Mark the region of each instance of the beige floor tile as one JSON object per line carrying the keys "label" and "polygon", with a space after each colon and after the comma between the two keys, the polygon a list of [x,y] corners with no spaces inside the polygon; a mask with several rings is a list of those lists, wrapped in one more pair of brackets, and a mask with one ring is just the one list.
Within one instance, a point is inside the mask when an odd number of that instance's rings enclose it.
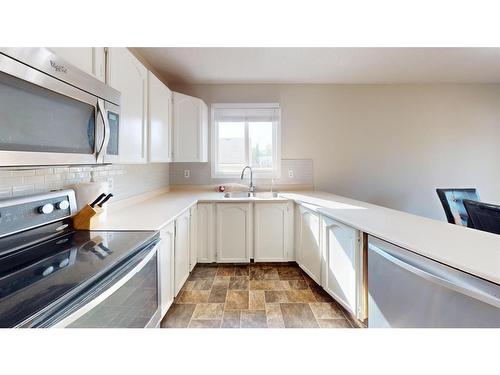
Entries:
{"label": "beige floor tile", "polygon": [[197,279],[195,280],[190,281],[186,282],[189,283],[189,288],[186,288],[186,290],[208,290],[212,289],[213,279]]}
{"label": "beige floor tile", "polygon": [[309,285],[303,280],[289,280],[287,281],[290,286],[290,289],[295,290],[305,290],[309,289]]}
{"label": "beige floor tile", "polygon": [[300,269],[300,268],[292,266],[287,266],[283,267],[279,267],[278,269],[279,279],[284,280],[303,280],[303,273]]}
{"label": "beige floor tile", "polygon": [[217,276],[234,276],[235,271],[235,267],[233,266],[219,266],[218,270],[217,271]]}
{"label": "beige floor tile", "polygon": [[227,289],[212,289],[209,296],[208,301],[210,303],[225,303],[227,294]]}
{"label": "beige floor tile", "polygon": [[223,313],[223,317],[222,321],[221,328],[240,328],[240,310],[225,310]]}
{"label": "beige floor tile", "polygon": [[235,267],[235,271],[234,275],[237,276],[248,276],[249,274],[249,267],[246,265],[238,265],[236,266]]}
{"label": "beige floor tile", "polygon": [[201,303],[196,305],[196,308],[192,316],[192,319],[221,319],[223,314],[224,304],[222,303]]}
{"label": "beige floor tile", "polygon": [[161,328],[187,328],[190,321],[194,311],[196,307],[196,304],[173,304],[168,311],[165,317],[161,323]]}
{"label": "beige floor tile", "polygon": [[192,320],[189,324],[188,328],[220,328],[221,324],[221,320]]}
{"label": "beige floor tile", "polygon": [[265,302],[268,303],[282,303],[289,302],[287,291],[265,291]]}
{"label": "beige floor tile", "polygon": [[204,303],[208,302],[210,291],[191,291],[187,290],[183,292],[182,293],[176,302],[176,303],[183,304],[187,303],[188,304]]}
{"label": "beige floor tile", "polygon": [[248,290],[249,288],[249,281],[247,276],[234,276],[230,278],[228,290]]}
{"label": "beige floor tile", "polygon": [[261,310],[265,309],[265,292],[261,290],[253,290],[249,291],[249,309],[254,310]]}
{"label": "beige floor tile", "polygon": [[199,267],[197,266],[192,272],[190,276],[190,280],[202,279],[207,278],[214,278],[217,273],[218,268],[214,267]]}
{"label": "beige floor tile", "polygon": [[216,277],[215,278],[212,287],[212,289],[228,289],[230,280],[232,278],[229,276],[221,276],[223,277],[218,276]]}
{"label": "beige floor tile", "polygon": [[268,328],[284,328],[284,324],[283,317],[281,309],[280,304],[276,303],[268,303],[270,304],[266,304],[266,311]]}
{"label": "beige floor tile", "polygon": [[225,308],[226,309],[248,309],[249,297],[249,292],[247,291],[234,291],[228,290],[226,299]]}
{"label": "beige floor tile", "polygon": [[253,290],[276,290],[274,291],[283,290],[289,290],[290,286],[287,281],[281,280],[250,280],[250,289]]}
{"label": "beige floor tile", "polygon": [[241,328],[267,328],[267,318],[265,310],[242,310],[241,315],[240,322]]}
{"label": "beige floor tile", "polygon": [[307,303],[312,302],[316,302],[316,299],[313,293],[309,290],[291,290],[286,292],[288,298],[288,302]]}
{"label": "beige floor tile", "polygon": [[277,270],[273,267],[274,268],[251,268],[249,272],[250,278],[250,280],[279,280],[279,275]]}
{"label": "beige floor tile", "polygon": [[316,302],[318,303],[310,303],[310,306],[314,314],[317,319],[346,319],[341,309],[334,303],[322,303]]}
{"label": "beige floor tile", "polygon": [[284,303],[280,305],[283,316],[284,324],[286,328],[318,328],[319,326],[310,307],[308,303]]}
{"label": "beige floor tile", "polygon": [[352,327],[348,320],[346,319],[318,319],[318,322],[321,328],[352,328]]}

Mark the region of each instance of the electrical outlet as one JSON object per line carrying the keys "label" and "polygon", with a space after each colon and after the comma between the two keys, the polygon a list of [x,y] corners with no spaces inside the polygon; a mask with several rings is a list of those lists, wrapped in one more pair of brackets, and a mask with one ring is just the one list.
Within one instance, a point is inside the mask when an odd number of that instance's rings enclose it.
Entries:
{"label": "electrical outlet", "polygon": [[114,187],[114,179],[112,177],[108,177],[107,181],[108,187],[108,191],[111,192],[113,191]]}
{"label": "electrical outlet", "polygon": [[184,170],[184,178],[190,178],[190,170]]}
{"label": "electrical outlet", "polygon": [[290,178],[294,178],[294,171],[291,169],[289,169],[288,172],[288,177]]}

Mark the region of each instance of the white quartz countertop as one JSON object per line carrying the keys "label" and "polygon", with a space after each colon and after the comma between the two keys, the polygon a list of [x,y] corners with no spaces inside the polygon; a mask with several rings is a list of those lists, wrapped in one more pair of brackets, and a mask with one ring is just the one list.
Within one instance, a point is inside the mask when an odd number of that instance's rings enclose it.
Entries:
{"label": "white quartz countertop", "polygon": [[158,230],[173,220],[186,209],[198,202],[215,202],[282,201],[287,199],[306,204],[309,208],[384,240],[445,264],[494,282],[500,284],[500,236],[442,222],[323,192],[291,192],[281,193],[279,198],[268,199],[248,198],[224,198],[222,193],[195,191],[175,191],[129,200],[123,203],[119,202],[108,213],[106,219],[102,220],[97,229],[114,230]]}

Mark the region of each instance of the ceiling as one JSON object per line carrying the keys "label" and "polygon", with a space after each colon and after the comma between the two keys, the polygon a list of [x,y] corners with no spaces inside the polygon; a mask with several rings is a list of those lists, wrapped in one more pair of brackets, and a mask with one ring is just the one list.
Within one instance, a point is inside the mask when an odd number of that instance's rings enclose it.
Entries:
{"label": "ceiling", "polygon": [[302,48],[202,48],[191,47],[187,48],[137,48],[136,50],[170,83],[220,84],[225,83],[337,83],[341,84],[402,83],[429,83],[433,82],[454,83],[500,83],[500,48]]}

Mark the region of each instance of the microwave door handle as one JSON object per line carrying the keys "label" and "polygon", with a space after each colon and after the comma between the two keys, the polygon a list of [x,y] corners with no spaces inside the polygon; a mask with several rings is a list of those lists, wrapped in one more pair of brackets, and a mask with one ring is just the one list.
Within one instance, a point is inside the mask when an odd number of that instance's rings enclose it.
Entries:
{"label": "microwave door handle", "polygon": [[103,132],[103,139],[100,147],[98,152],[96,156],[98,162],[104,162],[105,151],[109,142],[110,134],[110,129],[109,122],[107,118],[105,109],[104,100],[98,98],[97,106],[98,112],[102,120],[104,125]]}

